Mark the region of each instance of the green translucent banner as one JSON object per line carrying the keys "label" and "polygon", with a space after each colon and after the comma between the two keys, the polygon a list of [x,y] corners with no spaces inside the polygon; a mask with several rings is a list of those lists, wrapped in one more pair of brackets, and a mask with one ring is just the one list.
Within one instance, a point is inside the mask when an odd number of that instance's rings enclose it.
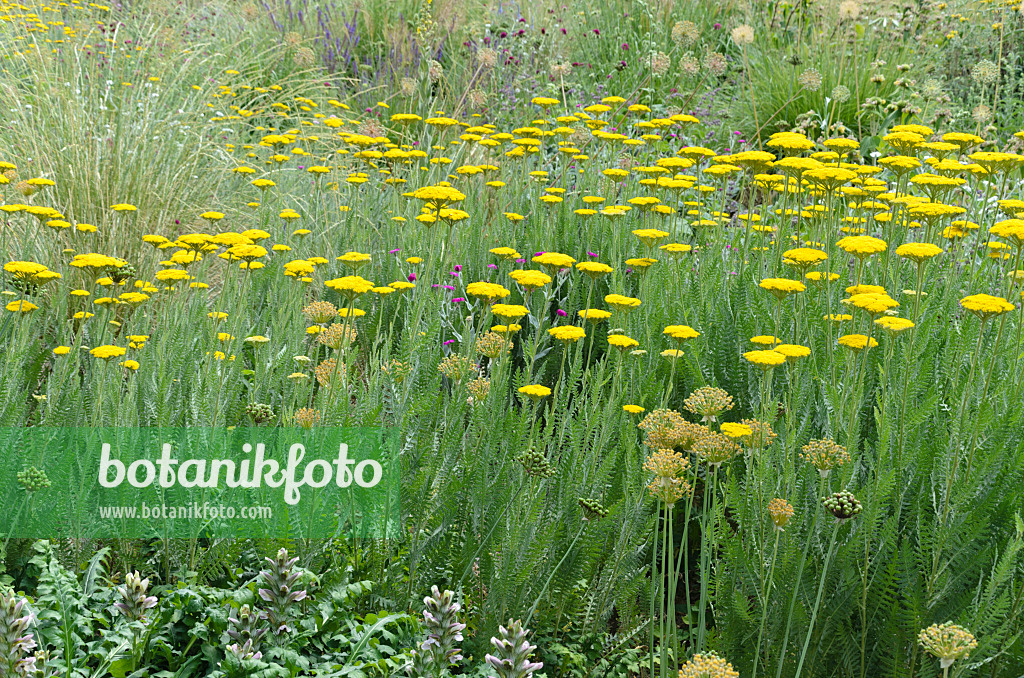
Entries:
{"label": "green translucent banner", "polygon": [[395,430],[376,428],[237,428],[233,430],[198,428],[36,428],[0,428],[0,537],[132,538],[265,537],[275,538],[394,537],[398,531],[399,467]]}

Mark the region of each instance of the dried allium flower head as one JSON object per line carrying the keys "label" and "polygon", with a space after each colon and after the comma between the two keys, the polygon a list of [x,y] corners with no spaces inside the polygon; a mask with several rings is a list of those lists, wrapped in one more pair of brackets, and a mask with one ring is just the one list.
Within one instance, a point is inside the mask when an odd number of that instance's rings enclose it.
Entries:
{"label": "dried allium flower head", "polygon": [[777,438],[777,434],[773,431],[769,423],[751,419],[744,419],[740,422],[751,429],[752,433],[746,440],[745,443],[748,447],[756,449],[762,449],[768,447]]}
{"label": "dried allium flower head", "polygon": [[644,444],[653,449],[670,449],[681,448],[688,451],[696,441],[708,432],[706,428],[689,422],[676,410],[658,409],[647,414],[637,426],[646,433]]}
{"label": "dried allium flower head", "polygon": [[319,332],[316,337],[319,343],[329,348],[337,350],[344,346],[350,346],[356,339],[358,334],[354,327],[337,323],[333,323]]}
{"label": "dried allium flower head", "polygon": [[374,119],[368,119],[360,124],[357,129],[357,132],[361,135],[373,138],[385,137],[386,131],[383,125],[378,121]]}
{"label": "dried allium flower head", "polygon": [[845,0],[839,4],[839,17],[840,21],[849,21],[856,20],[859,16],[861,10],[860,5],[856,0]]}
{"label": "dried allium flower head", "polygon": [[925,81],[921,89],[921,94],[927,99],[937,99],[942,93],[942,84],[940,80],[932,78]]}
{"label": "dried allium flower head", "polygon": [[719,415],[733,408],[733,398],[724,390],[718,387],[704,386],[691,393],[684,402],[685,409],[693,414],[701,417],[704,423],[714,422]]}
{"label": "dried allium flower head", "polygon": [[989,122],[992,118],[992,111],[990,107],[984,104],[980,104],[972,110],[972,118],[976,123],[983,124]]}
{"label": "dried allium flower head", "polygon": [[320,324],[325,323],[337,317],[338,311],[334,304],[324,301],[314,301],[304,307],[301,311],[306,317],[309,322]]}
{"label": "dried allium flower head", "polygon": [[321,420],[321,415],[318,409],[311,408],[302,408],[296,410],[292,417],[293,421],[301,427],[307,429],[311,428]]}
{"label": "dried allium flower head", "polygon": [[939,659],[941,668],[946,669],[957,659],[966,658],[977,646],[977,642],[974,636],[966,629],[948,621],[941,624],[933,624],[919,633],[918,641],[924,647],[925,651]]}
{"label": "dried allium flower head", "polygon": [[737,45],[741,47],[752,44],[754,41],[754,31],[752,27],[746,24],[742,24],[734,28],[731,33],[732,40]]}
{"label": "dried allium flower head", "polygon": [[793,506],[786,500],[779,498],[774,498],[769,503],[767,509],[771,520],[777,530],[782,531],[794,514]]}
{"label": "dried allium flower head", "polygon": [[850,492],[843,490],[822,498],[822,502],[825,508],[832,513],[835,518],[840,521],[845,521],[861,513],[862,511],[862,506],[859,500]]}
{"label": "dried allium flower head", "polygon": [[314,65],[316,60],[315,52],[311,48],[304,46],[297,48],[295,53],[294,60],[297,65],[304,68],[308,68]]}
{"label": "dried allium flower head", "polygon": [[675,44],[687,47],[695,43],[699,38],[699,30],[694,22],[690,21],[678,21],[673,26],[671,33],[671,39]]}
{"label": "dried allium flower head", "polygon": [[18,192],[27,197],[34,195],[39,190],[37,187],[30,184],[26,181],[22,180],[15,184],[15,188]]}
{"label": "dried allium flower head", "polygon": [[704,654],[695,654],[693,658],[682,666],[677,678],[739,678],[739,672],[733,669],[732,665],[723,658],[719,657],[714,651]]}
{"label": "dried allium flower head", "polygon": [[438,371],[446,377],[457,384],[462,382],[476,367],[468,358],[460,355],[453,354],[442,360],[438,366]]}
{"label": "dried allium flower head", "polygon": [[687,54],[679,58],[679,69],[686,74],[692,76],[699,74],[700,70],[700,65],[697,59],[692,54]]}
{"label": "dried allium flower head", "polygon": [[798,84],[802,87],[810,91],[818,91],[822,85],[822,75],[817,69],[809,68],[802,72],[798,77]]}
{"label": "dried allium flower head", "polygon": [[290,31],[284,35],[283,39],[286,45],[293,47],[298,45],[301,43],[302,39],[301,35],[298,32]]}
{"label": "dried allium flower head", "polygon": [[487,69],[493,68],[497,64],[498,56],[497,51],[491,48],[483,47],[477,53],[477,59],[480,66]]}
{"label": "dried allium flower head", "polygon": [[430,82],[434,84],[440,81],[443,76],[443,67],[437,60],[430,60],[428,68],[428,77]]}
{"label": "dried allium flower head", "polygon": [[417,84],[415,80],[404,76],[399,82],[401,94],[406,97],[410,97],[414,95],[417,88]]}
{"label": "dried allium flower head", "polygon": [[683,478],[678,478],[689,465],[689,461],[680,453],[670,449],[658,449],[651,454],[645,462],[644,469],[656,476],[648,486],[649,491],[653,497],[670,507],[683,496],[688,496],[692,490],[691,485]]}
{"label": "dried allium flower head", "polygon": [[723,75],[728,67],[728,63],[725,57],[721,54],[717,52],[711,51],[706,54],[703,60],[703,66],[710,74],[717,77]]}
{"label": "dried allium flower head", "polygon": [[805,460],[817,468],[822,478],[827,477],[831,470],[840,466],[850,460],[850,456],[845,447],[839,445],[831,439],[816,439],[803,446],[801,456]]}
{"label": "dried allium flower head", "polygon": [[671,58],[668,54],[658,51],[652,52],[650,59],[652,74],[656,77],[660,77],[665,75],[671,67]]}
{"label": "dried allium flower head", "polygon": [[329,358],[320,362],[314,370],[315,378],[321,386],[328,386],[337,381],[340,381],[341,376],[347,369],[344,363],[339,364],[335,358]]}
{"label": "dried allium flower head", "polygon": [[467,100],[470,106],[476,108],[481,108],[488,102],[490,94],[481,88],[474,88],[467,94]]}
{"label": "dried allium flower head", "polygon": [[470,381],[467,385],[467,389],[470,393],[469,402],[478,404],[483,402],[487,397],[489,393],[490,383],[489,379],[480,377]]}
{"label": "dried allium flower head", "polygon": [[563,78],[568,77],[571,73],[573,68],[571,62],[553,62],[549,67],[549,73],[552,78]]}
{"label": "dried allium flower head", "polygon": [[1000,70],[997,64],[987,59],[982,59],[975,64],[971,70],[971,77],[977,83],[983,85],[994,84],[998,79],[1000,74]]}
{"label": "dried allium flower head", "polygon": [[718,432],[710,432],[694,444],[693,451],[701,460],[713,467],[717,467],[737,454],[741,448],[731,437]]}
{"label": "dried allium flower head", "polygon": [[849,88],[843,85],[836,85],[831,92],[831,98],[840,103],[848,101],[851,95]]}
{"label": "dried allium flower head", "polygon": [[487,332],[478,338],[475,345],[476,351],[488,358],[495,359],[503,353],[511,350],[512,346],[512,342],[496,332]]}
{"label": "dried allium flower head", "polygon": [[260,11],[255,3],[250,2],[243,5],[241,9],[241,13],[245,19],[251,22],[257,20],[260,15]]}

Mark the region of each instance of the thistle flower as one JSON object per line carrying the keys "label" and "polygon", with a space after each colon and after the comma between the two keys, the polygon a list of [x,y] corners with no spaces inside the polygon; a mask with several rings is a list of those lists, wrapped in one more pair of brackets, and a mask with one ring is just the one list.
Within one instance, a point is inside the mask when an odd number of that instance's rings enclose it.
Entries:
{"label": "thistle flower", "polygon": [[292,606],[308,597],[306,590],[295,587],[301,574],[293,569],[298,558],[289,559],[287,549],[281,548],[275,558],[264,558],[269,564],[269,569],[263,571],[259,574],[268,587],[258,590],[259,597],[267,603],[266,619],[273,634],[279,636],[291,631],[288,622]]}
{"label": "thistle flower", "polygon": [[485,654],[485,661],[492,667],[499,678],[528,678],[536,671],[543,667],[543,663],[530,661],[530,656],[537,646],[529,644],[527,640],[528,632],[518,620],[514,621],[510,619],[507,627],[499,625],[499,636],[490,638],[496,654]]}
{"label": "thistle flower", "polygon": [[957,659],[966,658],[977,646],[977,639],[966,629],[948,621],[941,624],[933,624],[919,633],[918,640],[926,651],[940,660],[940,666],[944,671]]}
{"label": "thistle flower", "polygon": [[704,423],[714,422],[719,415],[733,408],[733,399],[725,390],[716,387],[706,386],[698,389],[685,399],[684,404],[685,409],[693,414],[701,417]]}

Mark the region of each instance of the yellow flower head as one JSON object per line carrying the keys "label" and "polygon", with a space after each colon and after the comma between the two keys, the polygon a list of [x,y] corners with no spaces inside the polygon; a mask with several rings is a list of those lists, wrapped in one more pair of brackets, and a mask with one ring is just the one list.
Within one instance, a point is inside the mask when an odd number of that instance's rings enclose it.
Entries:
{"label": "yellow flower head", "polygon": [[960,302],[962,307],[978,316],[983,321],[995,315],[1014,310],[1015,306],[1004,298],[985,294],[978,294],[965,297]]}
{"label": "yellow flower head", "polygon": [[605,302],[614,309],[623,312],[628,312],[638,307],[642,302],[638,299],[616,294],[610,294],[605,297]]}

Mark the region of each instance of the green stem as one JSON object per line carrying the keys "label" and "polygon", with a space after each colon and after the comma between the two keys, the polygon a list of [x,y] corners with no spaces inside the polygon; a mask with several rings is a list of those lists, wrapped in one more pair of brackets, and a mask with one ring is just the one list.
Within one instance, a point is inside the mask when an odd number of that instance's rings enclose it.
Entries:
{"label": "green stem", "polygon": [[812,635],[821,601],[829,567],[831,562],[838,532],[841,522],[837,520],[830,539],[829,548],[826,557],[809,625],[799,660],[794,678],[799,678],[802,672],[802,669]]}
{"label": "green stem", "polygon": [[763,600],[762,601],[762,618],[759,627],[758,639],[755,648],[754,665],[753,667],[752,678],[756,678],[760,653],[760,649],[766,626],[768,610],[768,605],[773,579],[779,541],[781,534],[781,529],[776,529],[776,535],[767,581],[762,583]]}

